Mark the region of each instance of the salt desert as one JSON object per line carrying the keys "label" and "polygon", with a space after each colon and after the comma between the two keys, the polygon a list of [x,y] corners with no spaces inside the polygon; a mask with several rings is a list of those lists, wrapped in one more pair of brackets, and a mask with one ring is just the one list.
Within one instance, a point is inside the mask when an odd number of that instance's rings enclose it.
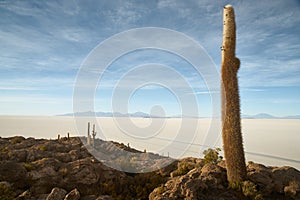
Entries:
{"label": "salt desert", "polygon": [[[149,151],[176,158],[186,157],[188,156],[199,157],[208,144],[214,143],[217,147],[222,147],[222,142],[221,135],[218,128],[211,129],[211,119],[192,119],[170,118],[163,119],[157,118],[152,119],[146,118],[130,118],[133,124],[124,126],[127,122],[128,118],[106,118],[97,118],[94,122],[96,125],[97,137],[102,139],[118,141],[137,149]],[[300,120],[296,119],[242,119],[242,130],[247,161],[254,161],[268,165],[283,166],[287,165],[300,169]],[[7,137],[19,135],[26,137],[44,138],[47,139],[55,139],[59,133],[62,138],[69,132],[71,136],[86,136],[86,125],[88,121],[93,122],[94,118],[81,118],[76,120],[72,117],[63,117],[53,116],[45,117],[35,116],[31,117],[23,116],[0,116],[0,137]],[[207,136],[213,141],[205,140],[207,132],[215,136]],[[198,123],[198,127],[195,132],[194,125]],[[183,123],[185,128],[179,131]]]}

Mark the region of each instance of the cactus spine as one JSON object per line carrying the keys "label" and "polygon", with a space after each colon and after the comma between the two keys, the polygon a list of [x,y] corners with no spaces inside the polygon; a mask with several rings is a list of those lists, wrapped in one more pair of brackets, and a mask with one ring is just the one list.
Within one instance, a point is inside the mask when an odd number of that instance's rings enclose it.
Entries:
{"label": "cactus spine", "polygon": [[222,55],[222,66],[221,70],[222,88],[222,124],[223,122],[222,132],[224,151],[226,162],[227,174],[227,178],[230,184],[234,186],[234,185],[239,184],[246,179],[246,168],[243,145],[241,129],[240,118],[240,102],[239,97],[237,73],[240,66],[240,60],[235,57],[236,35],[236,31],[234,13],[233,7],[230,5],[224,6],[223,15],[224,22],[223,25],[223,32]]}

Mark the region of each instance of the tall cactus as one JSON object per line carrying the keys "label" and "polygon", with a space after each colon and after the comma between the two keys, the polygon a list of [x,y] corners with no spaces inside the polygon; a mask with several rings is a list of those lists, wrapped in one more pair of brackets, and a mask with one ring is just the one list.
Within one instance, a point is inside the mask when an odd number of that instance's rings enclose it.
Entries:
{"label": "tall cactus", "polygon": [[240,183],[246,179],[246,168],[243,145],[241,129],[240,118],[240,101],[239,97],[237,73],[240,66],[240,60],[235,57],[236,35],[236,28],[235,23],[234,10],[231,5],[224,6],[223,17],[224,20],[223,27],[222,60],[221,76],[222,82],[222,124],[223,122],[222,132],[224,151],[226,161],[227,175],[228,180],[231,185],[235,185]]}

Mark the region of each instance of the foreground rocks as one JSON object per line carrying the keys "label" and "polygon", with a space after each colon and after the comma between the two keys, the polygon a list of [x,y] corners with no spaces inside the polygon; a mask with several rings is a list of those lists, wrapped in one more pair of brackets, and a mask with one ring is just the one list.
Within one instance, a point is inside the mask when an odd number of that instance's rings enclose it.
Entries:
{"label": "foreground rocks", "polygon": [[[40,199],[73,200],[139,199],[165,200],[170,199],[250,199],[300,199],[300,172],[292,167],[269,167],[251,162],[247,164],[248,180],[235,189],[229,187],[226,177],[226,168],[224,160],[216,164],[206,163],[201,159],[195,158],[185,158],[174,162],[170,165],[162,169],[149,173],[135,174],[122,172],[108,167],[93,157],[77,137],[65,138],[58,140],[51,140],[18,137],[0,138],[0,199],[7,200],[11,199],[26,200]],[[142,156],[147,158],[152,157],[151,162],[160,161],[160,156],[153,154],[140,152]],[[99,140],[97,144],[115,151],[111,143]],[[113,143],[122,149],[132,152],[139,152],[123,144]]]}
{"label": "foreground rocks", "polygon": [[[125,173],[108,167],[93,157],[83,144],[84,138],[81,139],[77,137],[63,138],[59,140],[51,140],[28,138],[18,136],[10,138],[0,138],[0,199],[64,199],[84,199],[88,200],[103,199],[147,199],[150,192],[155,188],[166,181],[166,176],[160,174],[165,172],[163,170],[150,173],[136,174]],[[161,157],[152,153],[143,153],[131,148],[127,145],[97,140],[95,147],[107,148],[107,152],[117,155],[123,149],[129,152],[133,152],[140,156],[147,157],[151,156],[151,162],[159,162]],[[117,144],[118,149],[114,148]]]}
{"label": "foreground rocks", "polygon": [[263,199],[300,199],[300,172],[292,167],[267,167],[263,165],[250,162],[247,164],[248,180],[241,184],[240,188],[230,188],[226,179],[226,173],[225,162],[223,161],[217,165],[209,163],[203,166],[197,167],[191,170],[186,174],[172,178],[163,185],[157,188],[149,195],[149,199],[154,200],[185,199],[205,199],[209,200],[218,199],[254,199],[258,200]]}

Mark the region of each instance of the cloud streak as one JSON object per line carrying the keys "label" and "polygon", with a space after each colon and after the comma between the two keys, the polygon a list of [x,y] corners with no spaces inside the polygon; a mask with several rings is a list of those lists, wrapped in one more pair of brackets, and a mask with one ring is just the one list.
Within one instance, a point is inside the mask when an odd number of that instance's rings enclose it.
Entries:
{"label": "cloud streak", "polygon": [[[222,34],[222,9],[226,2],[197,1],[163,0],[138,2],[138,1],[92,1],[85,2],[76,0],[70,1],[5,1],[0,1],[0,53],[0,65],[1,69],[0,80],[0,90],[17,94],[22,91],[52,93],[55,88],[71,94],[74,81],[80,65],[92,49],[107,38],[115,34],[132,28],[147,27],[159,27],[168,28],[182,32],[199,42],[209,54],[217,65],[217,69],[220,70],[220,65]],[[291,0],[288,4],[283,0],[276,0],[271,3],[264,1],[255,0],[251,2],[243,1],[234,1],[237,25],[237,49],[236,53],[242,63],[239,73],[239,78],[242,89],[253,88],[260,90],[265,87],[296,87],[300,85],[300,56],[300,19],[299,2]],[[139,52],[124,55],[113,63],[105,72],[102,84],[104,90],[110,90],[118,79],[132,67],[150,62],[165,64],[172,67],[182,74],[192,86],[198,95],[205,94],[205,80],[193,71],[192,67],[181,58],[163,53],[155,53],[148,51],[147,53]],[[163,73],[156,75],[167,80],[173,85],[180,88],[176,80]],[[144,74],[134,74],[128,83],[129,86],[135,84],[135,80],[139,80]],[[180,41],[172,43],[172,47],[180,49],[184,48],[188,50],[189,46],[183,47]],[[108,56],[122,47],[116,46],[115,49],[108,49],[104,55]],[[165,41],[160,41],[158,34],[156,44],[161,44]],[[101,66],[95,65],[95,72]],[[57,99],[66,97],[57,95]],[[195,53],[191,49],[189,54]],[[193,55],[196,59],[199,55]]]}

